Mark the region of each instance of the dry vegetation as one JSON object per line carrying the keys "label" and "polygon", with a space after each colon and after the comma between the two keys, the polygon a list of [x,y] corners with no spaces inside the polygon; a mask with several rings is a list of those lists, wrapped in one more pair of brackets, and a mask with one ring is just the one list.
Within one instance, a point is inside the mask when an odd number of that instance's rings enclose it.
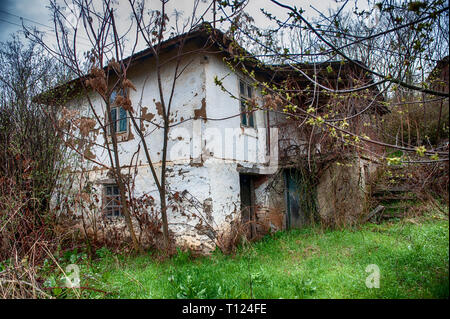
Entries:
{"label": "dry vegetation", "polygon": [[[110,154],[118,154],[115,134],[106,146],[110,155],[110,172],[120,186],[120,195],[125,208],[125,221],[113,222],[102,213],[100,200],[90,186],[74,182],[73,158],[94,161],[90,150],[93,140],[79,140],[88,136],[98,123],[106,136],[111,120],[99,121],[82,118],[74,110],[45,108],[33,102],[34,95],[68,79],[68,63],[62,66],[41,53],[35,45],[25,46],[17,38],[0,48],[0,94],[0,298],[49,298],[67,296],[81,297],[82,293],[59,287],[59,280],[48,284],[48,276],[59,274],[63,264],[78,261],[91,270],[92,261],[108,262],[107,271],[121,273],[119,260],[110,253],[131,255],[137,252],[150,251],[170,267],[163,277],[169,282],[169,288],[161,284],[160,297],[286,297],[283,292],[287,289],[298,297],[315,297],[311,283],[300,281],[292,288],[290,275],[274,283],[270,275],[283,268],[278,259],[291,263],[290,251],[305,257],[304,270],[313,271],[318,264],[323,272],[332,265],[320,258],[320,248],[332,255],[340,251],[347,258],[348,247],[338,239],[343,234],[355,243],[359,239],[348,229],[330,232],[329,228],[348,226],[338,218],[353,207],[351,195],[339,203],[334,218],[319,220],[314,196],[320,176],[329,166],[350,154],[356,154],[363,149],[373,153],[380,147],[386,147],[392,153],[381,157],[381,165],[371,182],[365,214],[382,205],[386,206],[370,219],[382,225],[360,225],[367,221],[360,218],[350,225],[370,236],[379,231],[384,242],[379,258],[394,270],[389,276],[408,275],[399,265],[388,265],[391,258],[404,256],[407,267],[437,278],[442,288],[442,278],[449,274],[441,269],[446,252],[448,261],[448,227],[449,183],[448,145],[443,144],[448,137],[448,96],[428,103],[430,90],[415,86],[427,82],[423,75],[419,80],[407,76],[409,83],[392,80],[392,74],[399,74],[399,79],[409,75],[398,65],[418,65],[416,59],[424,50],[414,49],[407,59],[399,57],[394,70],[377,75],[386,93],[393,82],[403,86],[403,92],[390,90],[382,104],[391,112],[381,119],[379,109],[367,111],[381,93],[377,89],[367,94],[357,86],[373,85],[373,77],[349,72],[350,94],[336,91],[340,84],[338,76],[321,84],[335,93],[323,93],[314,81],[305,87],[305,78],[298,82],[289,77],[269,84],[257,82],[267,90],[264,100],[271,110],[284,116],[286,128],[280,139],[287,141],[281,151],[295,159],[290,165],[302,171],[300,197],[309,199],[300,203],[319,227],[305,230],[305,237],[293,238],[292,233],[268,236],[246,255],[242,252],[263,236],[249,237],[252,229],[261,229],[261,234],[271,233],[270,220],[245,222],[238,218],[234,219],[229,229],[218,230],[205,216],[201,207],[191,216],[201,221],[203,234],[207,234],[221,252],[220,256],[211,259],[213,266],[205,266],[207,273],[186,263],[190,256],[176,250],[173,236],[168,228],[167,210],[176,207],[181,211],[186,200],[181,194],[170,192],[166,186],[165,159],[159,176],[153,172],[160,196],[160,205],[151,196],[133,197],[133,179],[127,179],[121,169],[124,164]],[[118,78],[115,87],[137,89],[126,76],[129,65],[118,64],[122,57],[118,52],[108,55],[110,48],[96,46],[90,55],[89,79],[81,84],[86,89],[92,89],[104,99],[110,116],[112,89],[108,89],[109,73]],[[221,276],[213,265],[223,261],[237,271],[239,277],[251,258],[258,261],[261,271],[249,274],[257,288],[248,294],[245,280],[235,282],[235,287],[215,280]],[[163,12],[149,17],[156,28],[142,35],[157,56],[169,16]],[[439,212],[439,224],[424,224],[434,239],[447,237],[447,243],[439,241],[434,247],[426,247],[419,228],[409,225],[403,228],[403,222],[415,224],[431,211]],[[244,23],[238,19],[246,16],[236,12],[229,37],[247,36]],[[88,297],[97,294],[109,297],[111,287],[106,282],[104,287],[96,281],[96,287],[81,287]],[[286,59],[276,40],[271,39],[268,50],[256,53],[268,55],[277,52],[272,61],[279,62]],[[166,105],[160,105],[164,112],[164,153],[166,153],[170,119],[170,100]],[[242,54],[233,39],[224,50],[231,54],[229,61],[244,61]],[[133,116],[133,106],[128,96],[118,96],[114,102],[130,112],[133,125],[138,128]],[[442,296],[442,291],[434,294],[432,285],[415,278],[422,288],[417,297]],[[352,246],[350,250],[366,254],[374,249],[372,241],[367,241],[360,247]],[[344,297],[339,293],[329,289],[324,279],[320,286],[324,297]],[[107,34],[99,27],[101,41],[114,37],[116,49],[120,43],[118,33]],[[340,197],[353,185],[340,174],[336,183],[342,184]],[[306,156],[299,156],[301,146],[293,144],[288,140],[306,140]],[[311,39],[302,44],[322,53],[322,47]],[[321,76],[330,77],[339,70],[324,66]],[[324,244],[321,237],[315,238],[316,242],[307,242],[319,233],[328,236],[332,244]],[[297,9],[290,8],[291,18],[297,16],[292,25],[301,21]],[[173,267],[172,262],[188,269],[188,277]],[[441,9],[442,4],[435,1],[426,14]],[[348,257],[347,273],[352,275],[354,260]],[[274,257],[274,264],[266,265],[263,254]],[[236,265],[227,255],[244,256]],[[268,218],[280,218],[283,212],[275,210]],[[410,35],[398,34],[391,39],[409,39]],[[389,296],[398,297],[393,286],[388,288]],[[114,26],[114,17],[106,11],[107,20]],[[405,292],[414,288],[404,279]],[[401,224],[381,224],[402,218]],[[395,237],[398,229],[405,230],[405,236]],[[79,63],[75,76],[84,75]],[[187,205],[199,207],[195,200],[188,200]],[[431,273],[427,263],[437,269],[437,274]],[[153,169],[151,158],[146,154],[147,164]],[[271,284],[272,289],[266,293],[264,283]],[[390,250],[396,240],[403,245]],[[143,23],[138,14],[133,12],[138,23]],[[413,29],[418,38],[424,31]],[[336,50],[331,50],[330,58],[336,58]],[[119,266],[114,270],[109,269],[115,261]],[[413,7],[410,20],[417,18]],[[400,205],[389,209],[390,201]],[[202,278],[212,285],[203,287]],[[253,41],[252,47],[260,45],[262,41]],[[314,72],[306,75],[313,77],[317,75],[314,64]],[[334,43],[344,45],[336,36]],[[252,73],[243,68],[243,72],[251,77]],[[411,251],[408,245],[411,241],[415,245]],[[383,68],[393,61],[385,60]],[[306,248],[301,239],[311,245]],[[84,167],[80,167],[81,175],[85,173]],[[146,143],[143,134],[139,141]],[[358,289],[349,291],[357,295]]]}

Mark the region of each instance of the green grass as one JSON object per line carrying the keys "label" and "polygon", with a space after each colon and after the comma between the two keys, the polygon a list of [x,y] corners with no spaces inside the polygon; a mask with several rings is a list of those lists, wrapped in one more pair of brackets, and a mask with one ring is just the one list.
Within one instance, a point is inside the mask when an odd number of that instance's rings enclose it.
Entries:
{"label": "green grass", "polygon": [[[365,298],[449,298],[449,227],[448,218],[444,216],[433,216],[417,223],[406,220],[378,225],[368,224],[356,230],[344,230],[324,231],[314,228],[275,233],[252,245],[242,248],[233,256],[226,256],[218,252],[209,257],[191,258],[189,253],[180,252],[174,257],[160,262],[149,254],[135,257],[114,255],[105,249],[100,250],[101,257],[89,266],[87,262],[81,262],[81,284],[109,292],[106,296],[100,292],[84,290],[82,296],[90,298]],[[365,270],[369,264],[376,264],[380,270],[380,288],[367,289],[365,282],[368,274]]]}

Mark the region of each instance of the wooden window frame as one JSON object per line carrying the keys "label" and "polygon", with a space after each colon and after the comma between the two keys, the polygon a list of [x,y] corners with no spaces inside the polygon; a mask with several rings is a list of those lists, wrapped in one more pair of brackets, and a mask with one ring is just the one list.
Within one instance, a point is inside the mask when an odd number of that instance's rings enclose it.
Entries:
{"label": "wooden window frame", "polygon": [[[122,218],[123,216],[122,210],[123,206],[120,199],[120,192],[119,188],[117,184],[109,183],[103,184],[102,207],[102,213],[104,217],[111,218]],[[117,194],[114,194],[115,187],[117,190]],[[118,213],[116,216],[116,211]],[[110,191],[107,190],[110,189]]]}
{"label": "wooden window frame", "polygon": [[[126,117],[125,116],[126,122],[126,130],[124,131],[115,131],[116,136],[129,136],[130,124],[128,111],[124,110],[121,106],[118,106],[114,105],[115,99],[118,93],[124,93],[123,89],[118,90],[114,91],[113,91],[113,92],[110,97],[110,109],[111,113],[114,109],[116,112],[116,128],[121,125],[120,124],[120,110],[122,109],[125,111]],[[112,133],[111,131],[113,127],[113,123],[109,123],[107,127],[107,132],[109,137],[110,137]],[[112,118],[112,113],[111,116]]]}
{"label": "wooden window frame", "polygon": [[240,120],[240,125],[243,127],[256,129],[256,124],[254,110],[249,111],[249,106],[247,101],[251,99],[255,96],[254,91],[254,87],[246,81],[240,78],[238,82],[239,98],[239,108],[241,113]]}

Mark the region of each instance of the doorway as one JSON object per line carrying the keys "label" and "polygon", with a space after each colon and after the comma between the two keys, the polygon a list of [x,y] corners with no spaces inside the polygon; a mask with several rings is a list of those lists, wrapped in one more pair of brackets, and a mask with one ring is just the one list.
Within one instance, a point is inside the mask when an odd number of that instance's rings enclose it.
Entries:
{"label": "doorway", "polygon": [[254,176],[249,174],[245,174],[239,173],[240,185],[241,211],[241,217],[244,224],[248,225],[248,237],[249,239],[253,238],[256,234],[255,222],[256,218],[255,213],[255,205],[254,182]]}
{"label": "doorway", "polygon": [[286,169],[284,173],[285,177],[286,201],[286,229],[297,228],[301,228],[308,224],[307,213],[302,210],[300,201],[302,200],[300,190],[300,186],[301,181],[300,174],[297,170],[293,169]]}

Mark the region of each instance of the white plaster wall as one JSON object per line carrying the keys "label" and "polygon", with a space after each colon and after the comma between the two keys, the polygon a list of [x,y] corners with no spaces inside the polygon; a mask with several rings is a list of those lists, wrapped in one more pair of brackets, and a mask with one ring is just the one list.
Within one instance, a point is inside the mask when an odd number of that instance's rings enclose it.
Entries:
{"label": "white plaster wall", "polygon": [[[171,117],[175,122],[192,117],[195,108],[201,108],[201,100],[205,95],[204,86],[204,81],[201,76],[203,68],[199,61],[199,57],[192,56],[188,56],[181,62],[181,67],[186,67],[185,71],[178,79],[171,107]],[[135,117],[139,118],[142,108],[147,108],[147,113],[154,114],[153,122],[160,125],[162,124],[162,116],[159,115],[155,104],[160,101],[155,66],[152,59],[147,59],[130,69],[128,75],[129,79],[133,82],[137,90],[130,90],[129,94],[133,105],[134,113]],[[163,142],[163,131],[150,123],[145,121],[145,134],[152,161],[156,163],[160,161]],[[118,144],[121,163],[123,165],[129,164],[134,153],[138,148],[139,138],[136,131],[131,127],[131,131],[135,138],[122,142]],[[163,79],[162,85],[166,103],[167,105],[170,97],[171,81],[175,72],[175,61],[166,65],[162,70],[161,78]],[[99,99],[97,95],[94,101],[96,112],[105,117],[105,107],[103,102]],[[107,153],[100,148],[95,148],[96,158],[102,162],[108,162]],[[183,128],[190,132],[192,131],[192,121],[188,121],[179,125],[178,128]],[[139,154],[140,163],[145,163],[146,161],[143,148]],[[97,143],[103,145],[104,141],[103,136],[99,135]],[[169,150],[176,141],[171,139],[169,141]],[[88,112],[92,117],[92,112]]]}
{"label": "white plaster wall", "polygon": [[[185,204],[184,209],[187,214],[203,214],[203,204],[208,203],[211,208],[211,213],[207,221],[217,229],[221,228],[224,222],[230,221],[240,209],[240,193],[238,165],[251,167],[264,165],[268,159],[255,156],[258,151],[265,155],[265,130],[259,137],[257,130],[250,128],[242,128],[240,124],[240,115],[220,121],[197,119],[187,121],[171,129],[168,152],[168,186],[173,193],[177,192],[193,199],[198,205]],[[182,60],[181,68],[187,67],[177,81],[171,112],[175,123],[194,117],[194,111],[206,106],[206,117],[217,119],[239,114],[240,110],[239,101],[232,98],[214,84],[214,76],[221,78],[228,74],[223,82],[229,91],[238,96],[239,77],[230,71],[220,58],[211,54],[206,55],[188,55]],[[147,113],[156,114],[152,120],[162,125],[162,118],[158,113],[155,103],[159,101],[159,96],[154,62],[150,57],[129,70],[128,77],[138,90],[130,92],[135,116],[139,116],[142,107],[147,107]],[[138,148],[139,138],[136,131],[131,127],[134,138],[118,143],[121,165],[137,164],[137,174],[134,181],[134,196],[151,195],[159,203],[159,196],[142,148],[138,155],[134,154]],[[199,234],[194,227],[199,224],[199,219],[182,216],[179,211],[169,211],[168,216],[171,230],[180,235],[182,239],[193,245],[207,245],[209,250],[213,245],[207,236]],[[162,130],[147,122],[145,133],[146,139],[153,162],[159,175],[163,136]],[[176,64],[172,62],[165,65],[162,69],[163,86],[167,102]],[[107,179],[107,171],[91,164],[89,178],[92,182]],[[108,153],[100,147],[92,147],[92,151],[96,156],[96,160],[109,165]],[[97,94],[91,95],[97,114],[105,117],[105,105]],[[265,114],[261,111],[255,111],[256,128],[265,128]],[[93,112],[85,104],[82,115],[93,117]],[[100,145],[104,145],[103,134],[98,134],[95,142]],[[101,192],[101,185],[97,185],[97,190]],[[123,172],[128,174],[128,168],[124,168]]]}
{"label": "white plaster wall", "polygon": [[[208,118],[217,119],[228,118],[220,121],[207,121],[202,123],[203,127],[206,131],[211,131],[215,130],[217,138],[213,139],[208,136],[205,139],[207,153],[207,157],[213,157],[219,159],[233,160],[241,165],[250,167],[255,165],[259,167],[267,164],[268,160],[266,156],[266,126],[265,113],[259,110],[254,112],[255,128],[247,127],[241,127],[240,120],[240,106],[239,101],[230,97],[230,93],[234,96],[239,97],[239,78],[251,83],[250,80],[240,73],[233,73],[222,60],[220,56],[210,54],[206,55],[209,61],[205,64],[206,72],[206,109]],[[229,93],[223,91],[220,87],[215,84],[215,77],[221,80],[225,88]],[[260,103],[261,99],[260,90],[253,90]],[[219,134],[222,139],[218,138]]]}

